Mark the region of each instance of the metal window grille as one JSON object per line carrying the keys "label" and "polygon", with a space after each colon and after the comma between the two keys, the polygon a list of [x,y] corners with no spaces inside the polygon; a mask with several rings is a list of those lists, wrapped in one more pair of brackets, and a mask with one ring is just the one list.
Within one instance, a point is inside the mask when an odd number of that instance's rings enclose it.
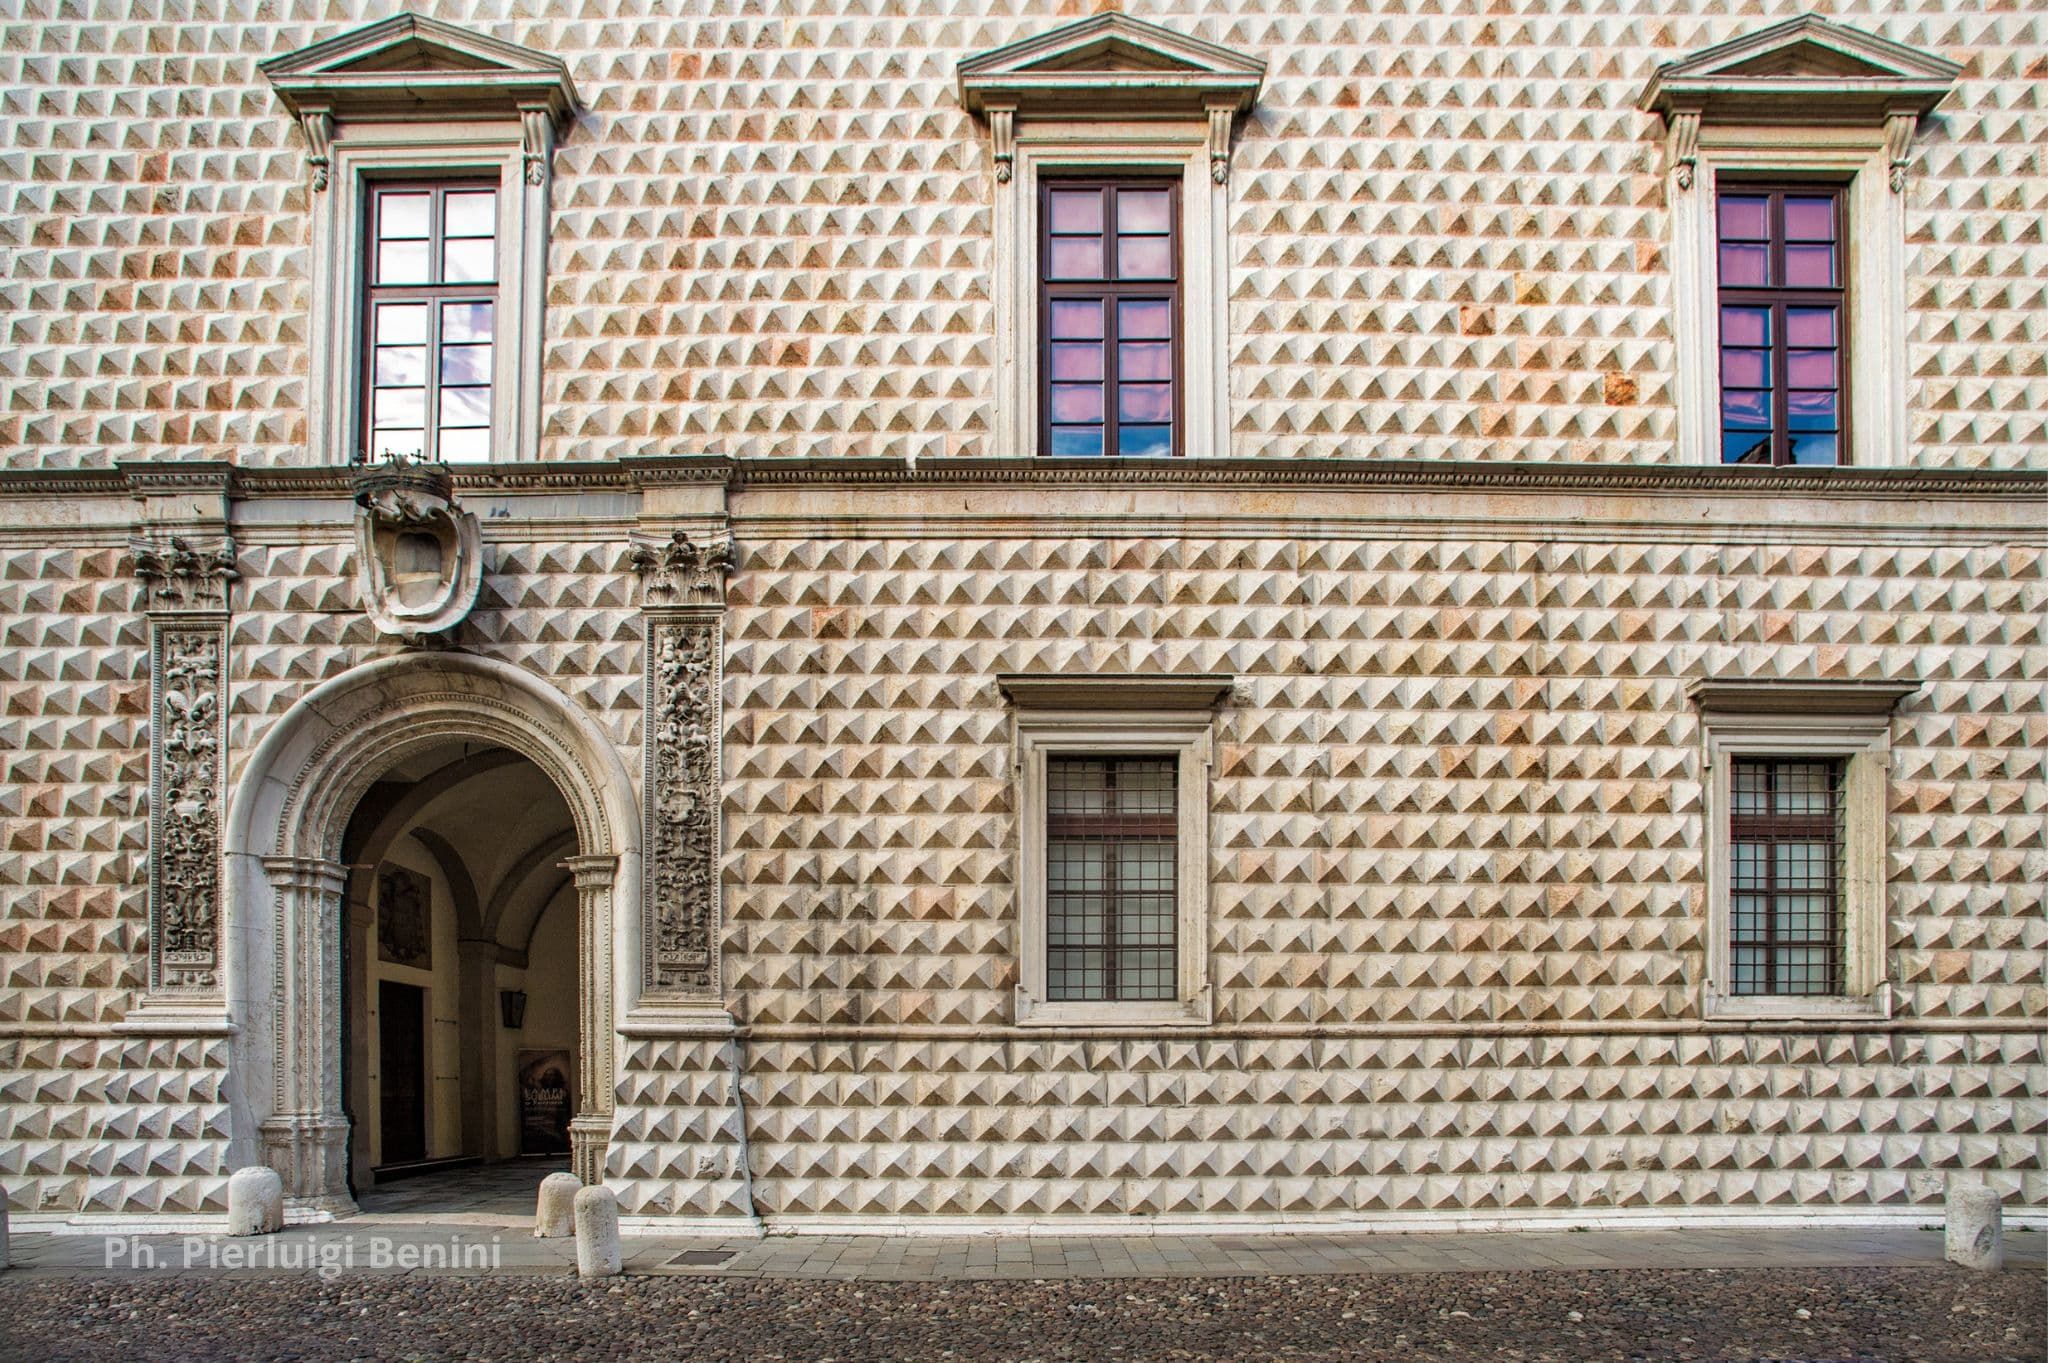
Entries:
{"label": "metal window grille", "polygon": [[1736,995],[1793,996],[1843,993],[1842,855],[1844,846],[1842,786],[1847,764],[1838,759],[1737,758],[1733,764],[1730,821],[1731,864],[1731,992]]}
{"label": "metal window grille", "polygon": [[1156,1001],[1176,998],[1177,864],[1177,762],[1169,756],[1051,757],[1047,764],[1047,986],[1050,1001]]}

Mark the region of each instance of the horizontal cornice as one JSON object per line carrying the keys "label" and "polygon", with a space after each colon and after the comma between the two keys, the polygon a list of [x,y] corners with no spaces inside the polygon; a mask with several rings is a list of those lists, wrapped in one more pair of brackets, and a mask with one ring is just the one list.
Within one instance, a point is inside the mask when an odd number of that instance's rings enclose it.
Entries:
{"label": "horizontal cornice", "polygon": [[[793,459],[662,456],[620,460],[463,466],[453,471],[457,490],[503,493],[630,492],[665,486],[896,488],[967,486],[1340,490],[1727,494],[1740,496],[1783,495],[1820,499],[2033,498],[2048,501],[2048,469],[1770,468],[1696,466],[1484,463],[1431,460],[1333,459],[1185,459],[1169,461],[1056,460],[1028,458],[959,458],[911,463],[900,459],[840,457]],[[237,498],[348,497],[353,473],[346,467],[242,468],[215,462],[126,462],[117,468],[0,470],[0,497],[20,498],[140,495],[179,488],[225,490]]]}

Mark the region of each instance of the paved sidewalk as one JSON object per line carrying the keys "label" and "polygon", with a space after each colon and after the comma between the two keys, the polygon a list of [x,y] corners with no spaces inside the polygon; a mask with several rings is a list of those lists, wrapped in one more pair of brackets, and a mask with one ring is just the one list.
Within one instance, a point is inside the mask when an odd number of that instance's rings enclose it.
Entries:
{"label": "paved sidewalk", "polygon": [[[1816,1229],[1780,1230],[1441,1232],[1422,1234],[951,1236],[628,1237],[624,1243],[627,1274],[874,1281],[1208,1278],[1436,1272],[1613,1269],[1728,1269],[1928,1266],[1944,1262],[1939,1229]],[[25,1274],[268,1273],[329,1269],[331,1275],[370,1273],[573,1273],[573,1241],[535,1239],[523,1223],[416,1221],[377,1215],[239,1240],[216,1235],[111,1236],[17,1232],[12,1241],[14,1265]],[[2039,1273],[2048,1268],[2048,1234],[2007,1229],[2007,1267]]]}

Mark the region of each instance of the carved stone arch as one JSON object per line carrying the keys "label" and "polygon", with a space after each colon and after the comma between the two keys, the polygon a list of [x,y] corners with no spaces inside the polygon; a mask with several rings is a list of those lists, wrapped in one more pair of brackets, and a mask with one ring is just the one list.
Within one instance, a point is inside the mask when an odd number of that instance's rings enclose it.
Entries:
{"label": "carved stone arch", "polygon": [[458,738],[506,748],[534,762],[559,789],[574,823],[579,916],[583,1107],[572,1124],[575,1169],[587,1182],[598,1179],[611,1126],[617,1019],[638,984],[641,825],[634,785],[612,742],[585,712],[545,681],[504,662],[461,653],[410,653],[366,664],[321,685],[295,704],[258,743],[236,788],[225,828],[229,1003],[237,1028],[231,1112],[235,1163],[265,1163],[281,1172],[295,1219],[317,1219],[353,1211],[346,1184],[346,1134],[340,1087],[340,928],[345,877],[340,858],[347,821],[372,783],[411,753]]}

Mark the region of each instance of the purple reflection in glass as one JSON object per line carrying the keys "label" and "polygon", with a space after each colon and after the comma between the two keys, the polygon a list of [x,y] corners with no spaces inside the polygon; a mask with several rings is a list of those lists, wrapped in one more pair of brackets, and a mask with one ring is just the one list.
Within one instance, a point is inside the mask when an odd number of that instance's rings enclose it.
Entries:
{"label": "purple reflection in glass", "polygon": [[1836,342],[1836,309],[1831,307],[1819,308],[1795,308],[1787,309],[1787,329],[1789,343],[1794,346],[1833,346]]}
{"label": "purple reflection in glass", "polygon": [[1123,421],[1167,421],[1172,416],[1172,391],[1170,385],[1162,384],[1123,385],[1119,391],[1119,418]]}
{"label": "purple reflection in glass", "polygon": [[1171,378],[1171,344],[1154,342],[1128,343],[1119,346],[1119,377],[1124,380],[1167,380]]}
{"label": "purple reflection in glass", "polygon": [[1802,198],[1788,197],[1785,202],[1786,237],[1790,240],[1803,241],[1832,241],[1834,237],[1834,203],[1832,198]]}
{"label": "purple reflection in glass", "polygon": [[1161,237],[1119,237],[1118,242],[1118,270],[1120,279],[1151,279],[1170,278],[1173,273],[1169,238]]}
{"label": "purple reflection in glass", "polygon": [[1132,339],[1165,339],[1171,336],[1171,304],[1164,300],[1130,300],[1119,303],[1119,332],[1121,337]]}
{"label": "purple reflection in glass", "polygon": [[1076,233],[1099,233],[1103,230],[1102,196],[1099,190],[1054,190],[1050,191],[1051,229],[1055,234]]}
{"label": "purple reflection in glass", "polygon": [[1787,245],[1785,252],[1786,284],[1793,287],[1830,287],[1834,284],[1833,247],[1826,245]]}
{"label": "purple reflection in glass", "polygon": [[1724,348],[1722,352],[1721,382],[1725,388],[1767,388],[1771,386],[1767,351]]}
{"label": "purple reflection in glass", "polygon": [[1719,248],[1721,281],[1724,286],[1739,287],[1761,287],[1767,285],[1768,247],[1761,245],[1723,245]]}
{"label": "purple reflection in glass", "polygon": [[1050,244],[1050,273],[1052,278],[1069,279],[1094,279],[1102,277],[1102,245],[1100,237],[1073,237],[1069,238],[1054,238]]}
{"label": "purple reflection in glass", "polygon": [[1098,342],[1055,342],[1052,346],[1052,379],[1083,381],[1102,379],[1104,370],[1102,348]]}
{"label": "purple reflection in glass", "polygon": [[1123,233],[1165,233],[1170,224],[1169,193],[1166,189],[1120,190],[1117,196],[1117,230]]}
{"label": "purple reflection in glass", "polygon": [[1769,393],[1760,391],[1724,390],[1722,396],[1723,423],[1727,427],[1746,430],[1767,430],[1770,422]]}
{"label": "purple reflection in glass", "polygon": [[1723,239],[1763,240],[1769,238],[1768,215],[1769,199],[1762,197],[1723,195],[1719,202],[1719,231]]}
{"label": "purple reflection in glass", "polygon": [[1788,384],[1794,387],[1819,389],[1824,388],[1832,389],[1837,383],[1834,351],[1790,351],[1788,359]]}
{"label": "purple reflection in glass", "polygon": [[1101,384],[1067,384],[1055,383],[1052,387],[1052,421],[1057,422],[1097,422],[1103,418],[1103,393]]}
{"label": "purple reflection in glass", "polygon": [[1725,307],[1721,309],[1723,345],[1740,346],[1764,346],[1770,343],[1770,310],[1762,308]]}
{"label": "purple reflection in glass", "polygon": [[1051,305],[1050,333],[1053,338],[1076,339],[1093,339],[1103,337],[1102,303],[1098,300],[1085,300],[1054,300]]}

